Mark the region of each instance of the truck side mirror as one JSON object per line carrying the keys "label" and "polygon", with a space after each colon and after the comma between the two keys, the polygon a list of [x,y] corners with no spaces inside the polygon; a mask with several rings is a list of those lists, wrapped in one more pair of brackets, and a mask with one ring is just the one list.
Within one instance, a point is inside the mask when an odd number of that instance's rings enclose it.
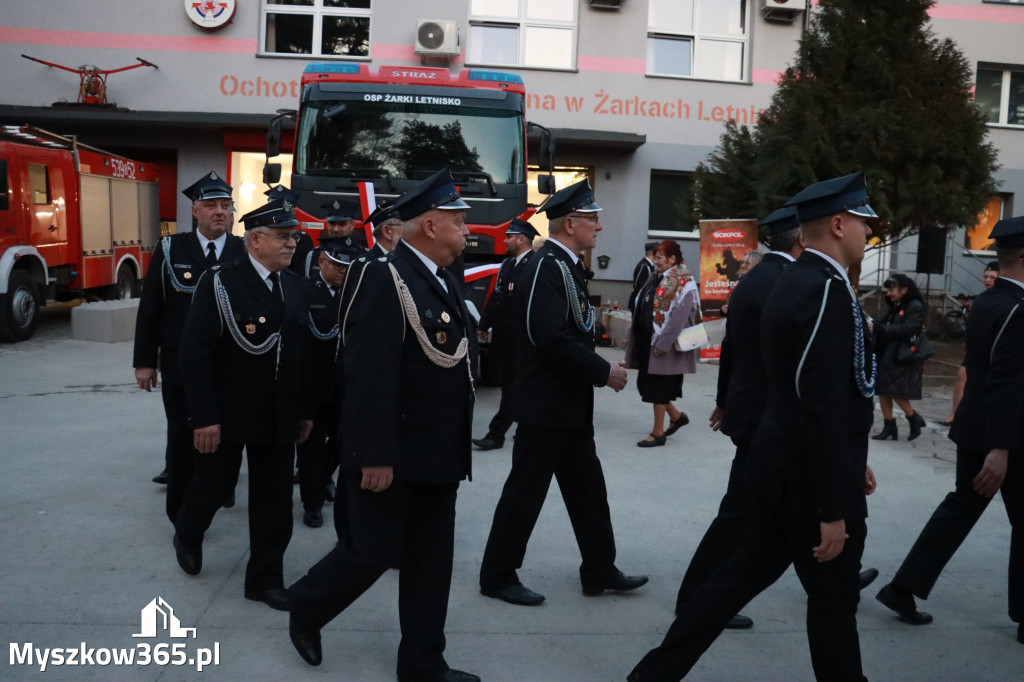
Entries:
{"label": "truck side mirror", "polygon": [[278,163],[265,163],[263,170],[263,182],[268,185],[275,185],[280,182],[282,171],[282,166]]}
{"label": "truck side mirror", "polygon": [[546,129],[541,129],[540,144],[538,152],[539,164],[540,170],[549,173],[554,170],[554,166],[555,144],[553,135]]}
{"label": "truck side mirror", "polygon": [[537,175],[537,185],[539,193],[549,195],[555,193],[555,180],[553,175],[548,174],[546,175]]}
{"label": "truck side mirror", "polygon": [[279,155],[281,150],[281,117],[274,117],[271,121],[266,134],[266,156],[268,159]]}

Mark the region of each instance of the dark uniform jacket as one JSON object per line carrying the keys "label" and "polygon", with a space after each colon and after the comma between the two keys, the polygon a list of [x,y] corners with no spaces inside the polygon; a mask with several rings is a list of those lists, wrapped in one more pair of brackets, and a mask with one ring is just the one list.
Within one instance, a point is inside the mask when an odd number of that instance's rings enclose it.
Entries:
{"label": "dark uniform jacket", "polygon": [[465,358],[446,368],[429,359],[403,310],[389,266],[393,265],[409,290],[425,334],[424,343],[448,355],[454,354],[462,339],[467,339],[470,355],[475,351],[473,328],[457,281],[448,275],[449,295],[421,260],[403,241],[399,243],[395,251],[383,259],[367,260],[347,276],[342,304],[344,344],[343,352],[342,465],[353,471],[365,466],[393,466],[395,479],[432,484],[456,482],[470,475],[470,447],[473,398],[469,369]]}
{"label": "dark uniform jacket", "polygon": [[965,363],[967,378],[963,398],[957,410],[949,436],[959,447],[983,454],[994,448],[1011,449],[1011,459],[1019,459],[1022,445],[1021,436],[1024,425],[1024,289],[1006,278],[998,278],[993,286],[978,295],[973,304],[967,325]]}
{"label": "dark uniform jacket", "polygon": [[[784,270],[764,305],[760,331],[768,391],[762,421],[752,446],[747,481],[749,487],[770,502],[783,505],[795,514],[816,515],[821,522],[867,517],[864,486],[873,399],[862,395],[855,379],[854,341],[856,332],[852,296],[840,274],[823,258],[806,250],[799,259]],[[859,323],[866,347],[860,358],[870,379],[872,349],[866,325],[858,306]],[[821,313],[828,280],[827,303]]]}
{"label": "dark uniform jacket", "polygon": [[630,311],[634,311],[636,298],[646,282],[655,269],[653,264],[645,257],[635,266],[633,274],[633,287],[627,307]]}
{"label": "dark uniform jacket", "polygon": [[495,279],[494,289],[481,316],[479,327],[484,330],[492,329],[492,345],[499,350],[514,350],[517,346],[519,333],[518,328],[520,313],[518,305],[519,283],[520,277],[533,253],[529,250],[517,264],[515,258],[509,257],[503,261]]}
{"label": "dark uniform jacket", "polygon": [[[582,273],[562,247],[549,241],[528,262],[519,277],[520,295],[519,361],[518,372],[513,388],[512,416],[518,423],[567,429],[576,429],[593,424],[593,387],[606,385],[611,365],[595,352],[594,330],[584,331],[577,325],[573,309],[584,317],[590,308],[588,291]],[[572,285],[567,288],[560,262],[569,272]]]}
{"label": "dark uniform jacket", "polygon": [[[133,366],[160,368],[163,380],[178,384],[182,383],[178,358],[179,345],[192,297],[192,292],[200,277],[207,269],[207,261],[196,232],[182,232],[169,237],[170,268],[179,285],[190,290],[181,292],[176,289],[169,276],[162,241],[157,242],[146,273],[145,282],[137,314]],[[219,262],[226,265],[246,255],[243,239],[228,234]]]}
{"label": "dark uniform jacket", "polygon": [[[230,443],[281,444],[293,442],[298,436],[301,419],[312,419],[312,396],[304,362],[308,345],[308,312],[303,282],[287,269],[279,274],[284,297],[273,295],[246,255],[236,263],[212,270],[201,278],[188,315],[181,343],[182,370],[191,426],[198,428],[220,423],[222,441]],[[231,331],[232,326],[245,341],[260,346],[275,332],[281,332],[280,353],[276,345],[260,355],[252,354],[239,345]],[[219,276],[230,301],[232,316],[223,318],[214,285],[215,275]]]}
{"label": "dark uniform jacket", "polygon": [[725,411],[721,427],[723,433],[733,438],[750,439],[755,434],[765,407],[766,379],[764,361],[762,357],[760,324],[765,303],[779,277],[791,261],[784,256],[770,252],[743,277],[733,290],[725,336],[722,342],[716,404]]}
{"label": "dark uniform jacket", "polygon": [[315,394],[317,403],[326,403],[331,401],[336,389],[336,373],[334,368],[340,357],[340,328],[339,311],[342,294],[340,290],[332,296],[329,286],[321,276],[317,275],[315,279],[306,282],[306,288],[309,313],[310,344],[309,363],[312,369],[313,390]]}
{"label": "dark uniform jacket", "polygon": [[[312,238],[306,233],[299,229],[299,235],[296,241],[296,247],[291,262],[288,267],[288,270],[303,278],[311,278],[320,272],[317,260],[318,248],[314,246]],[[315,270],[315,274],[311,273]]]}

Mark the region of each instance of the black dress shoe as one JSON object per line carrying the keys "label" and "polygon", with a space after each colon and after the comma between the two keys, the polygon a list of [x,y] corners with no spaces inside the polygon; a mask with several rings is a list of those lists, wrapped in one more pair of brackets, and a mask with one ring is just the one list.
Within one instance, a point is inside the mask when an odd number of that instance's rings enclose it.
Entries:
{"label": "black dress shoe", "polygon": [[488,450],[499,449],[503,447],[504,439],[496,437],[490,434],[480,439],[472,439],[472,443],[480,450]]}
{"label": "black dress shoe", "polygon": [[443,673],[435,675],[421,676],[412,676],[399,674],[397,678],[399,682],[480,682],[480,677],[470,673],[453,669],[449,669]]}
{"label": "black dress shoe", "polygon": [[152,482],[164,485],[168,484],[169,480],[169,476],[166,467],[161,472],[152,478]]}
{"label": "black dress shoe", "polygon": [[753,627],[753,620],[747,616],[740,614],[735,614],[726,625],[726,629],[749,629]]}
{"label": "black dress shoe", "polygon": [[879,571],[875,568],[869,568],[860,572],[859,577],[859,589],[863,590],[871,584],[879,576]]}
{"label": "black dress shoe", "polygon": [[681,412],[679,418],[670,421],[670,425],[664,432],[665,436],[671,436],[682,427],[688,424],[690,420],[686,414]]}
{"label": "black dress shoe", "polygon": [[665,445],[667,440],[667,431],[665,435],[657,436],[651,435],[652,440],[643,439],[637,442],[637,446],[643,448],[647,448],[661,446]]}
{"label": "black dress shoe", "polygon": [[182,541],[176,532],[173,538],[173,544],[176,554],[177,561],[182,570],[191,575],[196,575],[200,573],[202,565],[202,547],[201,543],[197,546],[191,547]]}
{"label": "black dress shoe", "polygon": [[314,528],[320,528],[323,524],[323,520],[322,511],[318,509],[305,509],[303,517],[303,523],[309,527]]}
{"label": "black dress shoe", "polygon": [[222,508],[233,508],[236,503],[235,492],[233,488],[231,491],[222,503]]}
{"label": "black dress shoe", "polygon": [[336,498],[337,490],[337,486],[333,480],[325,486],[325,491],[324,496],[326,502],[334,502]]}
{"label": "black dress shoe", "polygon": [[516,605],[535,606],[540,604],[545,600],[544,596],[527,588],[520,583],[516,583],[499,589],[493,589],[481,587],[481,594],[490,597],[499,599],[508,603]]}
{"label": "black dress shoe", "polygon": [[302,628],[296,621],[294,616],[289,617],[289,636],[294,647],[304,661],[313,666],[319,666],[322,661],[322,650],[321,639],[319,630]]}
{"label": "black dress shoe", "polygon": [[883,587],[876,596],[877,600],[890,609],[898,614],[901,620],[913,625],[922,625],[931,623],[933,619],[931,615],[917,610],[913,595],[900,590],[891,583]]}
{"label": "black dress shoe", "polygon": [[584,595],[589,596],[596,596],[602,594],[605,590],[614,591],[630,591],[638,588],[646,584],[649,580],[648,576],[628,576],[624,574],[619,570],[616,570],[614,574],[603,582],[599,584],[591,585],[584,585],[583,590]]}
{"label": "black dress shoe", "polygon": [[287,594],[285,589],[281,587],[277,587],[264,590],[253,590],[245,589],[244,594],[245,598],[250,600],[263,602],[275,610],[284,611],[289,611],[289,607],[287,599]]}

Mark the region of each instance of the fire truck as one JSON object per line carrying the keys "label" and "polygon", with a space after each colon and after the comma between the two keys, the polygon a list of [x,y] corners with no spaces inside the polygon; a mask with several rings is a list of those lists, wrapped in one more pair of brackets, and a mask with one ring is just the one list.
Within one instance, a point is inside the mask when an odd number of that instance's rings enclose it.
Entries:
{"label": "fire truck", "polygon": [[[323,229],[323,205],[336,198],[359,198],[359,184],[371,185],[375,199],[393,199],[445,165],[450,167],[463,199],[470,205],[466,218],[470,233],[462,262],[470,301],[481,311],[491,290],[498,265],[504,256],[504,232],[513,217],[529,218],[536,210],[527,203],[526,132],[535,125],[525,121],[525,87],[519,74],[471,68],[454,75],[447,68],[382,66],[375,70],[362,63],[309,63],[302,76],[299,111],[282,112],[272,121],[267,140],[267,165],[264,179],[269,185],[280,181],[280,166],[268,161],[280,153],[283,119],[294,118],[296,122],[291,190],[298,194],[299,218],[306,230]],[[554,145],[549,130],[536,126],[541,131],[540,170],[551,173]],[[538,181],[540,193],[549,194],[555,189],[552,175],[541,175]],[[368,243],[373,243],[367,224]]]}
{"label": "fire truck", "polygon": [[136,298],[152,249],[160,234],[156,168],[79,143],[75,137],[66,137],[29,126],[4,126],[0,132],[0,338],[12,341],[27,340],[34,332],[39,308],[53,300],[66,300],[83,295],[107,298]]}

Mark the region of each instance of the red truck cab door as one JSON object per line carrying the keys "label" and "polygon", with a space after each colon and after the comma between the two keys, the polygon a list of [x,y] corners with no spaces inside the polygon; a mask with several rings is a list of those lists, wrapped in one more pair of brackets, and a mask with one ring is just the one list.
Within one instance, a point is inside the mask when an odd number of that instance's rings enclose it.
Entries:
{"label": "red truck cab door", "polygon": [[25,151],[22,155],[22,165],[26,191],[23,198],[27,203],[29,228],[28,243],[36,248],[49,264],[65,263],[66,257],[66,247],[68,239],[67,190],[71,178],[67,177],[72,172],[61,155],[66,153],[41,149]]}

